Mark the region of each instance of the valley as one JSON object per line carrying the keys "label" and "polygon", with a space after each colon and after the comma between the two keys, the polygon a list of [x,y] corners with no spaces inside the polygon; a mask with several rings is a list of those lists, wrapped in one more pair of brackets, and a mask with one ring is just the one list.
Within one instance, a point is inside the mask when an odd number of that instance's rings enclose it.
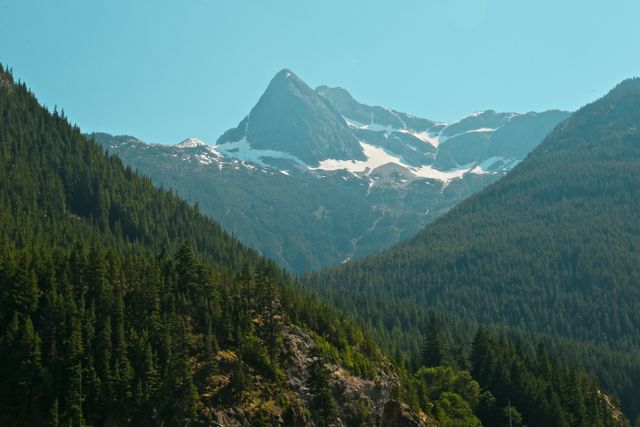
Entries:
{"label": "valley", "polygon": [[640,427],[640,76],[638,2],[528,2],[468,0],[374,2],[370,1],[116,2],[0,0],[0,427]]}
{"label": "valley", "polygon": [[194,203],[242,241],[294,273],[307,272],[376,253],[410,237],[456,204],[503,176],[524,158],[552,128],[570,114],[559,111],[520,114],[489,111],[476,113],[450,124],[431,121],[380,107],[371,107],[357,102],[343,89],[323,86],[313,90],[288,69],[276,75],[250,114],[235,128],[227,131],[213,146],[194,138],[172,145],[149,144],[132,137],[93,133],[88,136],[156,182]]}

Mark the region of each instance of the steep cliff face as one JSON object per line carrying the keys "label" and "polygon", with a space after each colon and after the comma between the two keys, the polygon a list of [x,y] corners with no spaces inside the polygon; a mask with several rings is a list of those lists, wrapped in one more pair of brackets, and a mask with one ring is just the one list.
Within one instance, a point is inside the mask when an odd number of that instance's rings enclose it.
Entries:
{"label": "steep cliff face", "polygon": [[[335,422],[339,425],[353,425],[356,421],[372,423],[379,425],[381,421],[385,405],[391,398],[392,391],[399,386],[399,379],[390,364],[386,363],[377,367],[374,378],[368,378],[356,375],[340,363],[330,362],[325,364],[330,374],[329,381],[333,397],[336,403],[338,418]],[[314,338],[300,328],[293,328],[285,335],[290,344],[292,364],[287,371],[290,385],[303,399],[306,406],[310,406],[311,394],[307,384],[312,364],[318,360],[310,351],[316,344]]]}
{"label": "steep cliff face", "polygon": [[[342,364],[331,360],[321,361],[328,373],[328,382],[331,398],[335,405],[335,417],[329,420],[316,407],[317,398],[310,386],[310,379],[314,364],[319,362],[318,357],[313,350],[321,344],[322,339],[296,326],[289,326],[283,333],[287,354],[286,379],[283,386],[290,404],[289,408],[283,408],[266,398],[269,392],[266,387],[262,388],[259,376],[253,376],[253,383],[258,386],[245,394],[243,399],[223,409],[215,411],[214,419],[223,426],[244,426],[255,420],[259,413],[264,413],[266,419],[275,420],[281,425],[304,426],[320,426],[324,425],[343,426],[363,425],[380,426],[437,426],[423,414],[416,414],[407,406],[392,400],[393,392],[398,388],[400,379],[389,362],[378,363],[372,376],[359,376]],[[232,363],[235,356],[227,352],[219,354],[219,360]],[[221,375],[217,381],[226,382],[230,380]]]}
{"label": "steep cliff face", "polygon": [[274,77],[264,93],[246,118],[241,121],[238,127],[227,132],[217,141],[219,145],[227,146],[239,143],[247,143],[252,150],[272,150],[271,154],[286,153],[294,157],[296,161],[312,166],[318,166],[319,162],[328,158],[347,160],[355,159],[362,160],[366,158],[357,138],[353,134],[347,124],[329,102],[309,87],[290,70],[284,69]]}

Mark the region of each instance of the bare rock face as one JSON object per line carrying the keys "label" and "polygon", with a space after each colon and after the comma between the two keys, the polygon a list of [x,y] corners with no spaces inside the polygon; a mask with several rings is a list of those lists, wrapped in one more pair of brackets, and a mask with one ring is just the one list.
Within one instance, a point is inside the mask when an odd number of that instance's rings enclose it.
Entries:
{"label": "bare rock face", "polygon": [[[257,407],[269,413],[272,421],[278,425],[296,427],[325,425],[315,412],[311,403],[313,398],[308,386],[311,366],[317,359],[312,350],[317,347],[319,338],[297,326],[287,325],[282,332],[286,363],[283,367],[286,373],[283,395],[288,403],[286,411],[275,404],[267,407],[264,402],[260,401],[262,381],[254,374],[254,390],[243,399],[226,408],[212,408],[212,418],[220,425],[235,427],[250,425]],[[401,406],[402,410],[390,418],[387,414],[392,395],[399,385],[399,378],[391,364],[383,359],[375,364],[375,373],[369,377],[360,376],[338,363],[326,361],[325,366],[330,374],[328,380],[336,406],[337,418],[329,424],[334,427],[357,426],[365,425],[370,426],[394,425],[395,420],[404,420],[421,419],[418,415],[412,414],[408,406]],[[217,357],[218,364],[223,372],[232,366],[237,357],[236,353],[220,351]],[[223,386],[230,379],[222,373],[212,378],[212,387]],[[392,424],[383,424],[387,417]],[[420,426],[434,424],[405,424]]]}
{"label": "bare rock face", "polygon": [[244,137],[253,149],[280,151],[294,156],[307,165],[318,166],[320,161],[327,159],[362,160],[366,158],[357,139],[341,116],[326,99],[310,88],[290,70],[284,69],[275,76],[258,102],[238,127],[227,132],[218,140],[218,144],[237,141]]}
{"label": "bare rock face", "polygon": [[[376,370],[376,378],[365,378],[354,374],[341,365],[327,362],[326,366],[331,373],[330,381],[334,399],[336,403],[339,417],[335,425],[370,425],[381,426],[385,405],[390,400],[392,391],[398,387],[399,379],[391,364],[384,366],[378,366]],[[313,361],[308,351],[315,346],[315,341],[308,333],[298,327],[293,327],[284,335],[289,344],[291,364],[287,370],[287,377],[291,388],[297,392],[308,404],[310,398],[309,391],[306,386],[308,369]]]}
{"label": "bare rock face", "polygon": [[429,419],[425,414],[417,414],[410,409],[408,405],[390,399],[386,404],[384,408],[384,412],[381,427],[437,427],[438,423],[434,420]]}

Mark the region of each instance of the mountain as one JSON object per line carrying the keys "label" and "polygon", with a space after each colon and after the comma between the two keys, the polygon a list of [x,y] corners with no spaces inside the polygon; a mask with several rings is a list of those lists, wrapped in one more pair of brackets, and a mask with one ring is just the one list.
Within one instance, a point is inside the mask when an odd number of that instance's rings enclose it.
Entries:
{"label": "mountain", "polygon": [[[326,425],[331,422],[349,423],[398,422],[416,413],[397,414],[400,405],[391,395],[399,386],[399,376],[370,338],[338,312],[318,302],[273,263],[243,245],[191,205],[153,184],[85,137],[60,114],[43,109],[24,84],[14,82],[11,75],[0,67],[0,424],[4,426],[61,425],[155,425],[159,426],[212,425]],[[204,148],[202,142],[191,139],[180,144],[181,150]]]}
{"label": "mountain", "polygon": [[93,133],[90,137],[131,166],[192,202],[197,202],[201,209],[242,241],[294,272],[309,271],[378,252],[412,236],[424,226],[462,200],[500,177],[514,166],[558,123],[568,117],[568,113],[556,111],[523,114],[486,112],[473,115],[451,124],[438,123],[380,107],[372,107],[357,103],[344,89],[323,87],[313,90],[288,69],[278,73],[249,115],[219,138],[215,146],[193,142],[174,145],[145,144],[133,137]]}
{"label": "mountain", "polygon": [[310,88],[290,70],[285,69],[279,72],[272,80],[264,93],[246,118],[241,121],[237,128],[228,131],[218,141],[218,145],[226,145],[240,148],[244,143],[254,150],[267,150],[266,158],[270,151],[286,153],[308,165],[317,165],[320,160],[331,158],[346,160],[364,160],[364,154],[356,138],[334,108],[322,97]]}
{"label": "mountain", "polygon": [[[640,323],[640,227],[640,78],[623,82],[602,98],[582,108],[561,124],[523,161],[503,178],[460,204],[412,238],[380,254],[309,276],[307,285],[323,291],[328,299],[371,325],[392,347],[405,340],[421,314],[408,315],[433,308],[485,324],[505,324],[515,330],[551,337],[557,348],[598,375],[602,384],[619,395],[628,414],[634,417],[640,413],[640,335],[638,327]],[[394,324],[383,325],[377,316],[392,316],[400,311],[407,322],[403,328],[393,330]]]}
{"label": "mountain", "polygon": [[[257,426],[282,425],[354,425],[429,427],[456,425],[528,425],[571,426],[590,424],[621,427],[628,425],[611,398],[580,370],[549,358],[542,348],[534,358],[480,328],[474,341],[473,378],[465,365],[453,365],[440,344],[442,336],[435,318],[426,332],[424,366],[415,372],[393,367],[367,334],[335,310],[319,302],[270,261],[249,250],[190,205],[137,174],[84,136],[60,114],[42,108],[24,84],[18,84],[0,67],[0,422],[4,426],[58,425]],[[209,150],[200,140],[188,139],[177,148]],[[511,366],[512,379],[495,367]]]}

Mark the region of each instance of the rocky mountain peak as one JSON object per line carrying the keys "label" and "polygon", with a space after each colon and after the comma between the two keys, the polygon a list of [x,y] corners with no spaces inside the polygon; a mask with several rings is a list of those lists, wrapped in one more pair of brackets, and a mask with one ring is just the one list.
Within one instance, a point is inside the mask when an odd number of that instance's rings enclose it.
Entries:
{"label": "rocky mountain peak", "polygon": [[178,144],[177,143],[177,147],[182,148],[192,148],[202,146],[207,146],[207,144],[203,141],[199,139],[195,138],[188,138]]}
{"label": "rocky mountain peak", "polygon": [[218,141],[218,145],[238,141],[245,139],[251,149],[284,153],[297,159],[301,162],[311,166],[316,166],[324,159],[363,160],[364,155],[360,144],[338,112],[322,97],[290,70],[283,68],[271,81],[266,90],[245,120],[242,121],[236,129],[226,133]]}

